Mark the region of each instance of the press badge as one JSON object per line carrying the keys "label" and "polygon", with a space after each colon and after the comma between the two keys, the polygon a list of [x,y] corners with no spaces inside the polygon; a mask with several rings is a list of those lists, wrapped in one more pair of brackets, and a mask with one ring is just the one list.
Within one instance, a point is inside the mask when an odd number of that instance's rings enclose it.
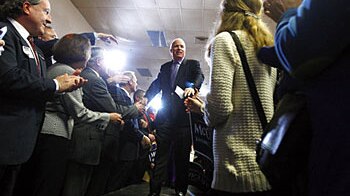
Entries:
{"label": "press badge", "polygon": [[31,47],[26,46],[22,46],[22,49],[23,51],[29,58],[34,59],[34,56],[30,48]]}

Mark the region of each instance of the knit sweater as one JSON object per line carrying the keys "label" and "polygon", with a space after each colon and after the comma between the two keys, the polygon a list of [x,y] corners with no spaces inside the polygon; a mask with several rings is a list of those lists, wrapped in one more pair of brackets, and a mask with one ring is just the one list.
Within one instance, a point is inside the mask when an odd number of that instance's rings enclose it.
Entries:
{"label": "knit sweater", "polygon": [[[236,193],[241,192],[252,192],[269,190],[270,186],[267,180],[259,168],[255,160],[256,155],[255,151],[256,141],[261,137],[262,129],[256,109],[248,87],[240,58],[234,42],[231,36],[228,32],[222,32],[216,36],[212,44],[210,82],[210,92],[207,96],[207,110],[211,125],[215,127],[213,135],[214,173],[212,184],[212,188],[218,190]],[[270,120],[273,114],[273,94],[276,82],[276,70],[259,62],[253,45],[249,38],[247,33],[243,31],[234,31],[240,39],[246,54],[248,63],[252,73],[267,119]]]}

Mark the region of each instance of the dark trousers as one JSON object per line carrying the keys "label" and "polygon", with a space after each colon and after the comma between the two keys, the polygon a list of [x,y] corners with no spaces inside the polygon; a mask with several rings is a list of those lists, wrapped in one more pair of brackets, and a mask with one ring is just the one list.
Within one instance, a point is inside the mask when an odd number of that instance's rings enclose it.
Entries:
{"label": "dark trousers", "polygon": [[49,134],[39,134],[38,142],[31,158],[27,163],[23,164],[15,188],[14,195],[19,196],[48,196],[46,195],[55,196],[60,196],[63,186],[67,165],[69,154],[69,139]]}
{"label": "dark trousers", "polygon": [[296,138],[294,141],[290,139],[288,141],[298,145],[293,145],[293,153],[290,152],[290,150],[283,150],[288,152],[288,154],[280,154],[280,156],[288,157],[288,163],[282,162],[285,164],[279,164],[282,169],[278,170],[283,172],[278,172],[279,177],[278,180],[274,180],[274,178],[270,178],[266,175],[272,187],[271,196],[304,196],[308,195],[308,164],[312,130],[308,111],[306,107],[303,107],[300,111],[296,117],[288,130],[287,136],[290,138]]}
{"label": "dark trousers", "polygon": [[[215,190],[211,189],[213,190],[211,190],[205,195],[210,196],[270,196],[270,191],[259,192],[255,192],[239,193],[232,193],[223,191]],[[282,196],[284,195],[279,195]]]}
{"label": "dark trousers", "polygon": [[119,162],[113,165],[110,176],[109,177],[107,185],[107,192],[111,192],[122,188],[128,185],[128,182],[131,176],[135,174],[133,171],[135,164],[136,161],[124,161],[120,160]]}
{"label": "dark trousers", "polygon": [[103,159],[100,159],[100,161],[99,165],[95,166],[94,167],[88,187],[87,191],[85,196],[99,196],[104,194],[108,192],[107,187],[108,179],[111,174],[113,164],[115,164],[116,163],[111,160]]}
{"label": "dark trousers", "polygon": [[155,166],[152,172],[150,184],[150,192],[153,193],[160,194],[162,183],[167,179],[168,165],[169,155],[171,142],[173,145],[174,151],[175,171],[176,178],[175,183],[175,191],[180,192],[187,193],[188,183],[189,159],[191,144],[191,135],[189,127],[177,127],[168,123],[164,123],[158,128],[156,135],[157,145],[157,150],[155,160]]}
{"label": "dark trousers", "polygon": [[85,196],[86,193],[90,182],[94,167],[93,165],[89,165],[83,164],[73,161],[69,161],[67,169],[67,172],[65,180],[64,185],[62,196]]}
{"label": "dark trousers", "polygon": [[3,196],[12,196],[13,192],[17,177],[21,168],[21,165],[0,165],[0,195]]}
{"label": "dark trousers", "polygon": [[129,185],[133,184],[137,184],[143,182],[143,178],[145,173],[150,167],[150,163],[148,158],[148,154],[149,150],[147,149],[148,150],[141,149],[140,152],[140,154],[142,154],[139,159],[135,161],[133,168],[131,170],[131,174],[133,175],[130,175],[127,183]]}

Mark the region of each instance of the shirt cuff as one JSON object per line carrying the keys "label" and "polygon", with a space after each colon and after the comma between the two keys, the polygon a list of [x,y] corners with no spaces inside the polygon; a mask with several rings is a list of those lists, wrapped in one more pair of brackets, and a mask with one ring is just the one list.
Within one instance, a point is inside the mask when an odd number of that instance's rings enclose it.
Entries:
{"label": "shirt cuff", "polygon": [[59,84],[57,80],[55,79],[53,79],[55,83],[56,87],[55,89],[57,90],[55,92],[57,93],[59,90]]}
{"label": "shirt cuff", "polygon": [[95,39],[95,40],[99,40],[98,34],[95,32],[93,32]]}

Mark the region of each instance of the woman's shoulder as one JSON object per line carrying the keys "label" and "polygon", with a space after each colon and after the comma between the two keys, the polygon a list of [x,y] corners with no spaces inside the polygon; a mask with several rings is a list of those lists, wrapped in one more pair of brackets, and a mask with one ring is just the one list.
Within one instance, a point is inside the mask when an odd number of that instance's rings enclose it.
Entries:
{"label": "woman's shoulder", "polygon": [[227,41],[231,39],[232,39],[230,33],[226,31],[222,32],[216,35],[214,39],[216,41]]}
{"label": "woman's shoulder", "polygon": [[243,37],[247,37],[247,33],[245,31],[241,30],[236,30],[232,31],[224,31],[220,33],[215,36],[215,39],[230,39],[228,38],[232,39],[231,33],[235,33],[239,38]]}

